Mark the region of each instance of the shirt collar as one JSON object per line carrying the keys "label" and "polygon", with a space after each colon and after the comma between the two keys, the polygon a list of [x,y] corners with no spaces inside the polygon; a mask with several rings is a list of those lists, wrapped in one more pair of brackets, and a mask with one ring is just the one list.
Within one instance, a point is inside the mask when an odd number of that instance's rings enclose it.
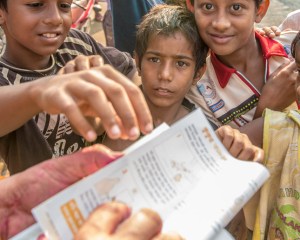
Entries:
{"label": "shirt collar", "polygon": [[[276,41],[272,39],[265,37],[262,36],[256,32],[255,31],[255,36],[256,38],[260,43],[262,49],[263,57],[264,59],[268,59],[273,56],[279,56],[288,57],[284,49],[283,45]],[[225,88],[230,78],[233,73],[237,72],[237,70],[233,68],[227,66],[221,62],[213,52],[211,54],[211,60],[219,83],[222,88]]]}

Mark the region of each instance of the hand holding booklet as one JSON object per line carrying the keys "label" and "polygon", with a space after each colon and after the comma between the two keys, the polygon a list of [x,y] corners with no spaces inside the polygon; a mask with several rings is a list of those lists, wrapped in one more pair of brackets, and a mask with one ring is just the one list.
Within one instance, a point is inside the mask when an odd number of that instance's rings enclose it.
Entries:
{"label": "hand holding booklet", "polygon": [[95,173],[69,187],[37,206],[32,211],[40,229],[44,232],[49,239],[58,239],[71,240],[89,214],[101,203],[114,200],[125,202],[135,211],[141,208],[150,208],[156,210],[161,216],[164,222],[164,231],[175,231],[181,234],[187,240],[214,239],[222,232],[224,228],[268,178],[269,174],[265,167],[258,163],[238,160],[232,157],[220,142],[201,111],[196,110],[170,127],[158,128],[154,133],[149,135],[126,150],[126,154],[121,158]]}

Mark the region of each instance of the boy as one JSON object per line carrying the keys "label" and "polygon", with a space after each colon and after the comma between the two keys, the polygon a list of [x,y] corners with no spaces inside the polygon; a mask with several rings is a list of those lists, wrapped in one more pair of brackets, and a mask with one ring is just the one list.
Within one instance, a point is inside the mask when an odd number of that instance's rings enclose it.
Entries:
{"label": "boy", "polygon": [[[127,76],[132,77],[135,71],[134,62],[128,54],[122,53],[112,48],[104,48],[88,35],[77,30],[70,30],[71,22],[71,0],[62,1],[54,0],[47,0],[40,2],[25,2],[21,0],[0,0],[0,23],[6,35],[6,48],[0,59],[0,86],[13,85],[30,81],[43,77],[56,74],[68,61],[73,59],[78,55],[101,55],[105,63],[110,64]],[[51,115],[44,112],[38,114],[29,121],[25,120],[20,122],[19,118],[11,118],[10,129],[5,135],[1,135],[0,142],[1,148],[0,157],[6,161],[11,172],[15,173],[49,158],[56,157],[74,152],[82,148],[86,144],[81,136],[74,133],[67,118],[63,114]],[[110,134],[119,132],[116,120],[112,120]],[[138,128],[134,128],[129,133],[129,137],[135,139],[139,134]],[[24,155],[28,156],[30,152],[31,157],[24,161]],[[6,131],[7,125],[0,125]]]}
{"label": "boy", "polygon": [[[277,74],[279,67],[290,62],[288,58],[289,49],[285,45],[270,39],[261,36],[254,31],[254,23],[261,21],[265,14],[269,5],[269,1],[255,0],[212,0],[207,1],[201,0],[187,0],[187,4],[189,8],[194,14],[200,35],[207,44],[211,50],[211,54],[207,59],[206,69],[205,73],[198,82],[196,86],[192,86],[191,90],[188,95],[188,98],[205,108],[210,115],[212,120],[218,125],[228,124],[234,127],[239,127],[243,126],[251,121],[255,118],[261,116],[262,111],[267,107],[276,110],[282,110],[295,101],[294,87],[295,79],[293,72],[295,66],[291,63],[286,69],[288,79],[267,81],[270,77],[272,73]],[[280,37],[285,39],[289,45],[296,33],[282,33]]]}
{"label": "boy", "polygon": [[[139,74],[141,76],[142,84],[141,88],[152,115],[154,128],[164,122],[170,125],[189,113],[195,109],[195,106],[186,99],[184,97],[190,88],[199,78],[201,68],[204,64],[208,49],[199,36],[194,20],[193,15],[183,7],[177,6],[159,5],[152,8],[148,14],[146,14],[138,28],[136,37],[135,58]],[[228,128],[221,128],[217,133],[225,146],[233,156],[243,159],[253,159],[258,149],[251,144],[245,135],[241,135],[238,131]],[[121,151],[133,143],[133,141],[117,140],[113,140],[104,134],[101,142],[114,150]],[[241,150],[237,150],[238,142],[244,147],[245,151]],[[247,147],[250,151],[247,153]],[[230,136],[231,140],[228,141]]]}

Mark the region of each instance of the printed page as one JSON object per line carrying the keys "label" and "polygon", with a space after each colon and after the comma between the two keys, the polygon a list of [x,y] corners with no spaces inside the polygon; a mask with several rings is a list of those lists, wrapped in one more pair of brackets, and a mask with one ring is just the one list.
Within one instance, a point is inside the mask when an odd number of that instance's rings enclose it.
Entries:
{"label": "printed page", "polygon": [[[196,110],[150,141],[130,152],[120,159],[70,187],[33,209],[33,213],[40,226],[46,234],[49,239],[73,239],[74,235],[92,210],[101,203],[113,200],[119,200],[130,205],[135,211],[143,207],[151,208],[159,212],[166,224],[165,230],[175,230],[179,232],[187,239],[205,239],[213,233],[218,232],[228,223],[233,216],[264,182],[268,176],[267,170],[259,164],[250,162],[237,161],[231,157],[217,138],[206,119],[201,110]],[[206,223],[207,231],[201,233],[199,225]],[[192,236],[187,235],[192,227],[194,230]],[[182,219],[183,224],[176,221],[177,217]],[[248,174],[244,174],[252,168],[256,169]],[[197,216],[193,216],[192,212],[197,212]]]}

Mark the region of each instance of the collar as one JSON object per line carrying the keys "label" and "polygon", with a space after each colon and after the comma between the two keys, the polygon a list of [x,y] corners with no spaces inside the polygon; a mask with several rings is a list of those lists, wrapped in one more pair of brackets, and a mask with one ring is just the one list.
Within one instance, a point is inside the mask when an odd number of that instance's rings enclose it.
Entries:
{"label": "collar", "polygon": [[[260,43],[263,55],[263,58],[267,60],[268,59],[273,56],[278,56],[287,57],[287,55],[282,44],[274,40],[267,37],[262,36],[256,32],[255,33],[255,37],[259,42]],[[211,60],[219,83],[222,88],[225,88],[232,74],[237,72],[237,70],[233,68],[227,66],[221,62],[213,52],[211,54]]]}

